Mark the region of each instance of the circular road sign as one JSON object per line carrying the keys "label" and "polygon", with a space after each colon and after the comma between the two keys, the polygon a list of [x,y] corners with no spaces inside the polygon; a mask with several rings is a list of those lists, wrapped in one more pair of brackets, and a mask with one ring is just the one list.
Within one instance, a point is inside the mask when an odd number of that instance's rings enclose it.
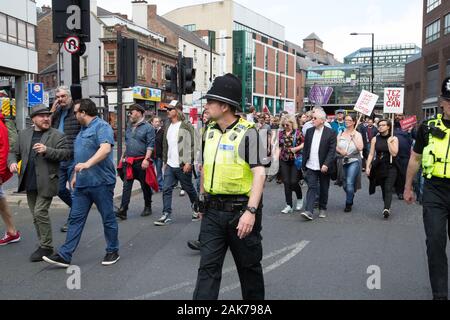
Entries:
{"label": "circular road sign", "polygon": [[80,49],[80,39],[76,36],[69,36],[71,37],[67,37],[64,42],[64,46],[65,50],[71,54],[73,54],[77,53]]}

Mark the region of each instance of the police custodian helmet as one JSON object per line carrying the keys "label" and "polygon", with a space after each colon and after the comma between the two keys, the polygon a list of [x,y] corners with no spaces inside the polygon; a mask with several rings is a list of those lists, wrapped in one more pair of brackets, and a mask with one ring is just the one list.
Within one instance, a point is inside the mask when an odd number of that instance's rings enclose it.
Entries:
{"label": "police custodian helmet", "polygon": [[447,77],[444,81],[442,85],[441,97],[447,100],[450,100],[450,77]]}
{"label": "police custodian helmet", "polygon": [[234,107],[239,111],[242,111],[241,105],[242,91],[242,83],[239,78],[232,74],[229,73],[225,75],[217,77],[214,81],[211,88],[207,93],[202,99],[214,100],[226,103]]}

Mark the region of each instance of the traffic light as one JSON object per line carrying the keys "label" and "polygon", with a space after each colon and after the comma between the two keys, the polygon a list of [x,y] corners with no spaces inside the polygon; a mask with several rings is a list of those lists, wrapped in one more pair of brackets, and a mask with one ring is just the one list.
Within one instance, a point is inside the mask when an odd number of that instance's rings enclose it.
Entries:
{"label": "traffic light", "polygon": [[195,81],[194,81],[196,73],[196,69],[193,68],[193,58],[187,58],[183,57],[181,63],[181,69],[182,69],[181,73],[182,85],[182,93],[186,95],[187,94],[192,94],[195,90]]}
{"label": "traffic light", "polygon": [[165,79],[170,82],[166,83],[166,91],[171,93],[176,94],[178,93],[178,72],[177,67],[171,67],[168,69],[166,69],[165,75]]}

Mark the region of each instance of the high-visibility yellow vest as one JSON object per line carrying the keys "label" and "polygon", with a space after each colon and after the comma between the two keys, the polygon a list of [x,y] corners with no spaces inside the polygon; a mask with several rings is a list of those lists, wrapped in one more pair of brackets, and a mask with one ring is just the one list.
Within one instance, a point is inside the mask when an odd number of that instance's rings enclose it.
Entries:
{"label": "high-visibility yellow vest", "polygon": [[209,125],[206,132],[203,158],[204,182],[204,190],[211,195],[248,195],[249,197],[253,181],[253,175],[249,164],[239,156],[239,146],[247,131],[255,125],[240,118],[238,123],[230,130],[228,130],[224,133],[220,130],[214,128],[214,124]]}
{"label": "high-visibility yellow vest", "polygon": [[434,136],[430,132],[428,144],[423,150],[422,161],[423,175],[429,179],[432,177],[445,178],[450,178],[450,130],[443,123],[441,113],[434,119],[430,119],[427,123],[429,127],[435,127],[445,132],[444,140]]}

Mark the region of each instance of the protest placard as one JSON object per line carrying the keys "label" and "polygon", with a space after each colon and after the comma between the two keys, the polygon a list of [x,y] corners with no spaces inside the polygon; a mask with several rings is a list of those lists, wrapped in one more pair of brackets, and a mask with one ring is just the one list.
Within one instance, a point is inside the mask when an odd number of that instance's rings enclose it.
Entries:
{"label": "protest placard", "polygon": [[401,121],[400,122],[401,128],[403,131],[407,131],[410,129],[415,127],[417,123],[417,116],[415,115],[410,117],[409,117]]}
{"label": "protest placard", "polygon": [[379,98],[379,96],[363,89],[358,100],[355,106],[354,110],[363,114],[369,116],[371,115],[376,104]]}
{"label": "protest placard", "polygon": [[384,93],[384,113],[397,114],[403,114],[404,110],[404,88],[385,88]]}

